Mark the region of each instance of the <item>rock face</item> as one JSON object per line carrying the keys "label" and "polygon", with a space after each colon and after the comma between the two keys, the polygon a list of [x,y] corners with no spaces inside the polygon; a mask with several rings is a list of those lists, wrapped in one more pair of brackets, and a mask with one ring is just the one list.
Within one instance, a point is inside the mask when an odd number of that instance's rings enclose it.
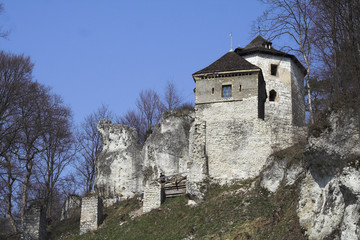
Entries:
{"label": "rock face", "polygon": [[191,125],[194,120],[194,113],[181,112],[171,112],[163,114],[160,125],[155,126],[153,132],[146,141],[142,150],[144,180],[150,180],[159,177],[161,173],[167,176],[178,174],[182,174],[186,175],[187,169],[187,164],[189,161],[189,137]]}
{"label": "rock face", "polygon": [[300,187],[299,202],[297,210],[300,224],[306,231],[306,235],[311,239],[360,239],[360,151],[359,134],[356,115],[352,113],[341,113],[333,113],[328,117],[326,127],[322,133],[316,136],[310,136],[302,153],[298,154],[291,154],[292,151],[301,150],[297,146],[287,149],[287,154],[282,155],[286,157],[278,157],[279,153],[268,158],[262,174],[260,185],[271,192],[275,192],[281,184],[292,185],[297,182],[300,183]]}
{"label": "rock face", "polygon": [[143,188],[142,181],[143,177],[142,172],[142,168],[143,164],[137,137],[136,131],[133,129],[124,125],[118,124],[112,124],[110,120],[103,119],[99,122],[98,129],[102,137],[103,149],[98,158],[95,185],[95,189],[104,199],[113,199],[115,202],[115,196],[117,195],[121,198],[125,198],[134,196],[134,194],[142,192]]}
{"label": "rock face", "polygon": [[305,229],[309,239],[323,239],[328,236],[340,239],[360,239],[360,227],[359,223],[360,219],[359,213],[360,207],[360,148],[358,127],[356,116],[350,113],[332,113],[329,118],[329,127],[318,137],[310,137],[306,153],[306,160],[308,163],[308,169],[302,182],[298,210],[298,214],[301,226]]}
{"label": "rock face", "polygon": [[189,161],[189,137],[191,125],[194,119],[194,115],[193,111],[178,111],[163,114],[161,124],[155,126],[153,132],[146,141],[142,148],[138,143],[138,139],[135,129],[119,124],[112,124],[110,120],[101,120],[98,125],[98,129],[102,137],[103,149],[98,158],[95,185],[95,189],[105,201],[104,205],[108,205],[114,202],[117,195],[121,198],[126,198],[131,197],[144,191],[144,186],[150,181],[159,177],[161,172],[167,176],[175,174],[185,174],[187,170],[187,164]]}

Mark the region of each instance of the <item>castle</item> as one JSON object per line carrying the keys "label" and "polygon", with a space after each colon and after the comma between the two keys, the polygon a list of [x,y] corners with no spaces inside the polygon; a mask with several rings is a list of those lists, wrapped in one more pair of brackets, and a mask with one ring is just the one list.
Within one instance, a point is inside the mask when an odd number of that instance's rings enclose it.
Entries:
{"label": "castle", "polygon": [[229,52],[205,68],[193,74],[195,85],[195,113],[165,113],[162,117],[161,124],[155,126],[153,132],[143,146],[139,146],[135,130],[120,124],[113,124],[108,120],[102,120],[98,125],[98,129],[102,136],[103,150],[97,163],[95,189],[102,198],[111,202],[116,195],[126,198],[143,192],[145,187],[162,173],[166,175],[179,175],[187,177],[186,192],[195,199],[202,199],[204,192],[203,184],[206,179],[223,184],[256,177],[265,166],[267,157],[277,150],[283,149],[294,144],[302,133],[305,120],[305,107],[303,93],[303,82],[306,71],[295,56],[274,49],[271,42],[264,39],[259,35],[244,48],[239,48]]}

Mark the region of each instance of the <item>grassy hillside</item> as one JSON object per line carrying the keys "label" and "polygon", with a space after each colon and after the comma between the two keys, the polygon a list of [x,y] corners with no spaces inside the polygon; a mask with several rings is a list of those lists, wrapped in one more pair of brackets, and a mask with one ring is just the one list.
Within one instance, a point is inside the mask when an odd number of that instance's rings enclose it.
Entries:
{"label": "grassy hillside", "polygon": [[135,199],[124,201],[105,209],[105,219],[99,230],[80,236],[76,235],[79,231],[79,217],[53,225],[49,230],[50,239],[57,239],[61,236],[74,235],[63,239],[185,239],[288,239],[306,239],[301,232],[296,213],[296,208],[298,200],[298,187],[283,187],[275,194],[270,194],[259,186],[257,179],[253,181],[247,181],[228,187],[222,187],[214,185],[209,186],[209,191],[205,202],[194,208],[187,206],[187,200],[185,196],[172,199],[167,199],[161,208],[141,216],[132,218],[135,209],[139,209],[141,204]]}

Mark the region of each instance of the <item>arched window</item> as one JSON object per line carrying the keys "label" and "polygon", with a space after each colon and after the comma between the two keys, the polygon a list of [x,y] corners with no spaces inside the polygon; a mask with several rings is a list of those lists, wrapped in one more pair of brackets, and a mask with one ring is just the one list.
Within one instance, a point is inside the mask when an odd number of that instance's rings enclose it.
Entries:
{"label": "arched window", "polygon": [[269,101],[275,101],[277,94],[277,93],[273,88],[269,93]]}

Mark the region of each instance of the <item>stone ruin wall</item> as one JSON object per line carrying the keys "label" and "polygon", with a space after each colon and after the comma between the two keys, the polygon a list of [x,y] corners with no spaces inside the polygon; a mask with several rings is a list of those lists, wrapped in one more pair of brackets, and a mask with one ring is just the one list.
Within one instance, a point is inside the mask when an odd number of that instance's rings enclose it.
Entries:
{"label": "stone ruin wall", "polygon": [[162,197],[161,191],[162,191],[160,183],[156,181],[152,181],[147,183],[144,190],[143,209],[143,213],[145,213],[149,212],[154,209],[159,208],[163,200]]}
{"label": "stone ruin wall", "polygon": [[82,198],[81,212],[80,223],[80,235],[89,232],[87,231],[92,231],[97,230],[102,220],[103,214],[102,216],[103,210],[103,202],[101,198],[97,195],[95,194],[91,194]]}
{"label": "stone ruin wall", "polygon": [[44,208],[41,204],[41,203],[36,202],[32,204],[31,204],[25,213],[24,223],[23,230],[21,237],[22,240],[35,240],[33,239],[41,240],[45,240],[46,238],[46,229],[47,225],[46,220],[46,213]]}
{"label": "stone ruin wall", "polygon": [[67,199],[65,201],[62,207],[61,217],[60,219],[61,221],[80,215],[81,203],[81,197],[76,195],[69,195]]}
{"label": "stone ruin wall", "polygon": [[120,199],[124,199],[132,197],[136,194],[140,194],[144,191],[144,187],[149,181],[158,178],[162,172],[167,176],[177,174],[186,174],[189,157],[189,134],[192,123],[194,119],[194,112],[180,111],[163,114],[161,124],[154,126],[153,132],[148,138],[142,148],[138,143],[137,135],[135,130],[129,127],[119,124],[113,124],[108,120],[101,120],[98,125],[98,129],[102,137],[103,145],[103,149],[98,159],[95,185],[95,189],[104,200],[105,207],[115,202],[116,195],[119,195]]}

